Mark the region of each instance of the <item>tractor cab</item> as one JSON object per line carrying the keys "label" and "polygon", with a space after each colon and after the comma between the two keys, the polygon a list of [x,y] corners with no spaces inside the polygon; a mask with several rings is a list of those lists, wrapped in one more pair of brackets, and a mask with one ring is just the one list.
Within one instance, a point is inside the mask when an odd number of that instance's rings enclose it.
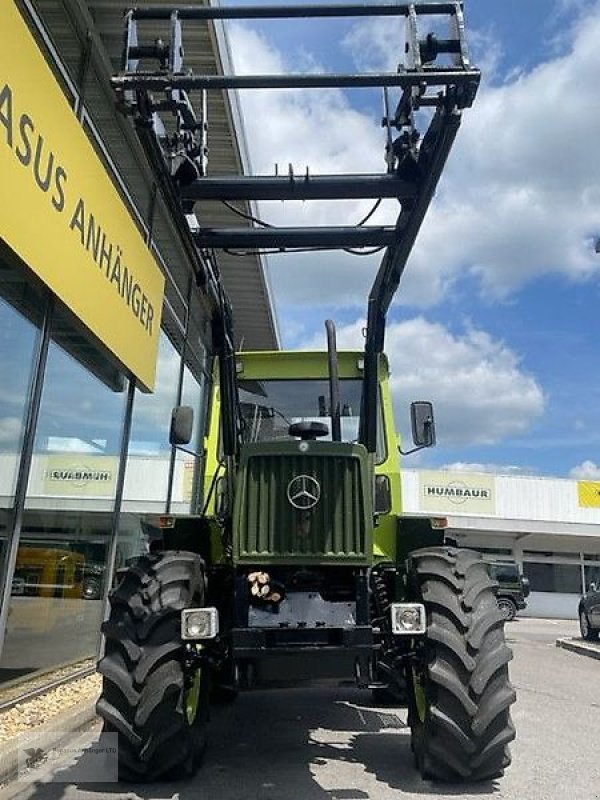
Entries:
{"label": "tractor cab", "polygon": [[[246,461],[250,454],[267,448],[272,452],[279,448],[289,448],[293,453],[334,453],[351,447],[357,458],[376,472],[375,485],[369,488],[371,508],[378,520],[382,535],[376,536],[375,556],[393,557],[394,541],[383,518],[400,512],[400,464],[389,377],[389,369],[386,357],[380,356],[377,409],[377,435],[375,452],[371,457],[359,443],[360,414],[364,359],[361,352],[346,351],[337,354],[339,397],[339,440],[334,440],[335,417],[331,405],[331,388],[327,352],[278,351],[272,352],[241,353],[235,358],[241,423],[241,459]],[[210,432],[207,442],[206,494],[208,494],[222,459],[220,440],[220,390],[218,384],[214,389]]]}

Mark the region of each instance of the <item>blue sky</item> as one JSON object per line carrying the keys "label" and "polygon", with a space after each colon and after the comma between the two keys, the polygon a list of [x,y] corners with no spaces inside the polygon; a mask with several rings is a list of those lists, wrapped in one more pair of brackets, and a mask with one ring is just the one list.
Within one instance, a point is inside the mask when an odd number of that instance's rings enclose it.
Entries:
{"label": "blue sky", "polygon": [[[465,5],[474,61],[483,69],[484,81],[474,108],[465,113],[463,126],[389,318],[387,351],[391,361],[398,427],[406,429],[408,402],[431,397],[436,402],[439,446],[411,462],[412,466],[452,466],[600,479],[600,358],[597,349],[600,259],[593,251],[593,238],[600,232],[600,3],[590,0],[472,0]],[[317,172],[383,171],[383,139],[379,124],[382,109],[377,93],[326,92],[305,95],[245,93],[242,99],[247,137],[256,173],[272,173],[274,163]],[[240,72],[318,69],[392,68],[402,57],[398,31],[387,22],[355,21],[236,23],[228,27],[236,69]],[[270,270],[284,346],[299,347],[321,344],[323,320],[330,315],[339,324],[341,345],[358,347],[368,289],[378,260],[319,255],[271,258]],[[314,211],[297,204],[262,204],[260,214],[275,223],[347,224],[359,219],[368,204],[322,204]],[[393,220],[394,206],[381,208],[376,221]]]}

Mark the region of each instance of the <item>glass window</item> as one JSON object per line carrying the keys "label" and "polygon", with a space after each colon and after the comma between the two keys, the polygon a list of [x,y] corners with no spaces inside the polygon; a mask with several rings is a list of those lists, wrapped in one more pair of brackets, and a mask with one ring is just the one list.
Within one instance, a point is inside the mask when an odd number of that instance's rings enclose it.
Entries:
{"label": "glass window", "polygon": [[25,417],[27,412],[32,376],[32,364],[39,337],[39,330],[8,303],[0,298],[0,346],[2,354],[0,361],[0,493],[3,505],[10,505],[14,497],[15,486],[23,438]]}
{"label": "glass window", "polygon": [[25,511],[12,586],[11,604],[0,668],[0,682],[27,677],[40,670],[47,670],[63,664],[75,664],[95,657],[98,646],[107,555],[112,514],[108,513],[44,509]]}
{"label": "glass window", "polygon": [[502,583],[518,583],[520,578],[519,569],[516,564],[504,564],[496,563],[489,566],[489,573],[492,578]]}
{"label": "glass window", "polygon": [[6,634],[0,667],[0,680],[94,657],[97,651],[102,610],[102,595],[105,579],[126,401],[126,384],[109,361],[92,347],[67,314],[57,312],[53,324],[20,539],[16,562]]}
{"label": "glass window", "polygon": [[[116,486],[126,395],[124,380],[115,382],[112,374],[103,369],[102,359],[98,356],[94,364],[96,375],[89,371],[94,353],[89,348],[82,352],[82,363],[54,340],[50,344],[26,503],[27,508],[35,507],[92,510],[112,510]],[[63,316],[57,315],[55,328],[64,344],[66,335]],[[71,345],[79,343],[78,337],[74,335]],[[106,381],[96,376],[104,374]]]}
{"label": "glass window", "polygon": [[481,554],[484,556],[490,555],[491,556],[511,556],[513,551],[509,548],[499,548],[484,546],[482,547],[475,548],[483,553]]}
{"label": "glass window", "polygon": [[580,566],[576,565],[545,563],[524,562],[523,567],[524,575],[529,579],[531,591],[540,592],[554,592],[580,594],[582,590],[581,583],[582,579]]}
{"label": "glass window", "polygon": [[[310,379],[304,380],[243,380],[239,381],[239,393],[244,424],[244,438],[246,442],[257,441],[289,439],[288,429],[291,424],[303,421],[316,421],[324,423],[330,429],[329,380]],[[357,379],[341,379],[340,384],[340,398],[342,441],[356,443],[358,436],[362,381]],[[382,410],[379,402],[377,447],[376,460],[380,463],[386,458]]]}
{"label": "glass window", "polygon": [[[171,510],[175,513],[195,513],[202,506],[202,486],[204,467],[204,439],[206,424],[207,402],[208,393],[205,377],[200,373],[200,382],[194,377],[189,369],[185,366],[182,390],[181,405],[190,406],[194,411],[194,425],[191,440],[186,449],[191,452],[176,450],[176,460],[173,480],[172,503]],[[200,457],[195,457],[191,451],[198,453]]]}
{"label": "glass window", "polygon": [[165,333],[162,331],[159,348],[155,389],[153,393],[144,393],[136,389],[124,491],[124,510],[164,511],[167,495],[170,459],[172,450],[169,440],[169,433],[172,408],[177,405],[181,358]]}
{"label": "glass window", "polygon": [[14,257],[3,248],[0,252],[0,481],[0,572],[11,531],[11,515],[8,511],[13,504],[23,441],[25,421],[29,406],[35,358],[38,351],[46,295],[26,283],[25,271],[14,261]]}
{"label": "glass window", "polygon": [[545,551],[523,550],[523,557],[536,558],[553,558],[570,559],[580,561],[580,554],[576,552]]}
{"label": "glass window", "polygon": [[592,584],[595,585],[596,590],[600,590],[600,565],[585,565],[584,569],[585,575],[585,587],[588,591],[592,588]]}

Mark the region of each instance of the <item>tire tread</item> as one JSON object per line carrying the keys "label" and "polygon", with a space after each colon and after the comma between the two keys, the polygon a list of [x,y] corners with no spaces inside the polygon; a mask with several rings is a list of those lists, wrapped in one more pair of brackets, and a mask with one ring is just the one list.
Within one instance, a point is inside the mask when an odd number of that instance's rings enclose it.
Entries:
{"label": "tire tread", "polygon": [[508,666],[513,654],[504,639],[503,621],[496,605],[494,586],[479,553],[450,547],[418,550],[411,555],[408,568],[428,613],[426,693],[428,698],[428,713],[425,723],[420,723],[414,707],[409,716],[413,733],[413,744],[422,773],[427,777],[452,782],[489,780],[500,776],[510,761],[508,745],[516,736],[509,709],[517,698],[508,678]]}
{"label": "tire tread", "polygon": [[193,771],[195,751],[195,731],[188,723],[183,701],[185,686],[181,655],[183,646],[179,631],[181,610],[203,599],[205,591],[204,565],[200,556],[187,552],[172,551],[167,553],[139,556],[122,575],[119,585],[109,596],[110,614],[102,629],[105,636],[105,651],[97,666],[103,680],[102,692],[96,707],[98,715],[104,720],[104,730],[118,733],[119,742],[119,776],[121,780],[148,781],[164,777],[178,770],[187,774]]}

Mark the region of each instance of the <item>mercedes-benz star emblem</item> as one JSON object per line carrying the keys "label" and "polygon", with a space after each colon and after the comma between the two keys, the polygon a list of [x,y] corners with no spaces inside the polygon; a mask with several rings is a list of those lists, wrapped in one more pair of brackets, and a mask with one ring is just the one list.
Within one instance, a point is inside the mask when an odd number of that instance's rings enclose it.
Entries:
{"label": "mercedes-benz star emblem", "polygon": [[297,509],[302,510],[309,510],[316,506],[320,499],[321,489],[319,482],[314,477],[307,475],[299,475],[290,481],[287,488],[287,497],[291,505]]}

